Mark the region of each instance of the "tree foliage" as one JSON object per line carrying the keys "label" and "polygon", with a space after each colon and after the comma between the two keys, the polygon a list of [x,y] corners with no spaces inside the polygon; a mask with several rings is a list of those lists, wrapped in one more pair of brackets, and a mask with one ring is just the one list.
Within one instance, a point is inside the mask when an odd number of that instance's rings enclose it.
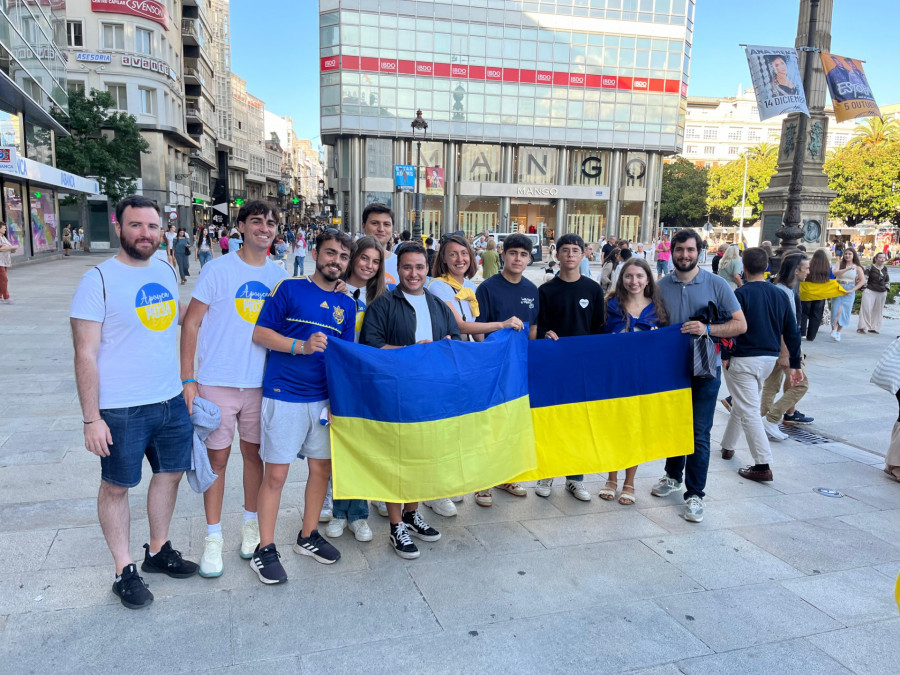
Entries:
{"label": "tree foliage", "polygon": [[878,223],[888,220],[900,226],[900,141],[881,143],[848,145],[833,153],[825,162],[824,170],[829,180],[829,187],[839,194],[830,207],[830,216],[844,220],[846,224],[852,226],[868,220]]}
{"label": "tree foliage", "polygon": [[873,148],[900,141],[900,121],[892,115],[884,117],[868,117],[865,121],[858,124],[850,141],[849,145],[857,147]]}
{"label": "tree foliage", "polygon": [[678,227],[698,227],[706,221],[707,170],[683,158],[679,157],[673,161],[664,165],[661,192],[660,219],[668,225]]}
{"label": "tree foliage", "polygon": [[148,152],[149,145],[141,135],[136,120],[132,115],[114,110],[115,102],[110,93],[92,89],[89,95],[76,91],[70,92],[68,116],[58,110],[54,111],[54,117],[70,132],[69,136],[58,136],[56,143],[56,156],[58,168],[78,175],[95,177],[99,184],[100,192],[115,202],[136,191],[136,178],[140,172],[140,154]]}
{"label": "tree foliage", "polygon": [[[743,156],[726,164],[709,169],[708,187],[706,205],[713,218],[720,222],[733,222],[733,208],[741,205],[743,189],[745,162]],[[775,174],[777,165],[777,153],[756,154],[748,153],[746,206],[753,208],[752,221],[760,217],[762,206],[758,193],[767,188],[771,177]]]}
{"label": "tree foliage", "polygon": [[762,141],[751,147],[747,151],[748,156],[752,158],[757,157],[766,159],[773,158],[777,158],[779,147],[778,145],[764,141]]}

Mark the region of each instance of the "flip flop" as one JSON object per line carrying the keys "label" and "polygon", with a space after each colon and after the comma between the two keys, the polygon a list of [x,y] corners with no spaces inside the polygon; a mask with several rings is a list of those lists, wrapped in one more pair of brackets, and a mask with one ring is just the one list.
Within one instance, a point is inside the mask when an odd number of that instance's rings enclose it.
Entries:
{"label": "flip flop", "polygon": [[[611,488],[605,487],[600,490],[598,494],[600,498],[606,501],[614,501],[616,494],[616,487]],[[606,486],[610,485],[612,481],[607,481]]]}

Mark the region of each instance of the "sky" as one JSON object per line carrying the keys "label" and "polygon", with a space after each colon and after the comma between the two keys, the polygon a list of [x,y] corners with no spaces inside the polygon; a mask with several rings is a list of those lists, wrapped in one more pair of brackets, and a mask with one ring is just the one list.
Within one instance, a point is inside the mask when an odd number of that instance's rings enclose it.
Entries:
{"label": "sky", "polygon": [[[317,139],[319,134],[318,83],[318,2],[314,0],[232,0],[231,5],[232,70],[246,81],[249,92],[265,101],[267,109],[279,115],[292,116],[298,137]],[[800,0],[697,0],[689,88],[689,96],[734,96],[740,86],[750,87],[749,70],[740,43],[774,46],[794,46]],[[896,28],[900,23],[900,0],[834,0],[832,35],[832,53],[865,60],[864,68],[877,101],[882,104],[900,103],[900,79],[896,64],[900,63],[900,42],[896,38]]]}

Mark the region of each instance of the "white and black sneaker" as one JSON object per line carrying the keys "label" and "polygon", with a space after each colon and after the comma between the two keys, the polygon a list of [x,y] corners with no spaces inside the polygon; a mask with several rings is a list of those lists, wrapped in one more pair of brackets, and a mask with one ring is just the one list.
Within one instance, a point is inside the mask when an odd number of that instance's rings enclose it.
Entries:
{"label": "white and black sneaker", "polygon": [[250,560],[250,566],[258,575],[261,581],[265,584],[275,584],[286,583],[288,579],[285,571],[280,561],[280,554],[273,543],[261,549],[258,544]]}
{"label": "white and black sneaker", "polygon": [[318,530],[313,530],[309,537],[302,537],[302,531],[298,533],[297,541],[293,548],[295,553],[312,557],[319,562],[325,564],[332,564],[340,559],[341,555],[337,549],[323,537],[319,534]]}
{"label": "white and black sneaker", "polygon": [[412,536],[415,536],[427,542],[431,542],[439,540],[441,536],[439,532],[428,524],[421,516],[418,510],[411,512],[404,511],[402,515],[402,520]]}
{"label": "white and black sneaker", "polygon": [[402,522],[395,525],[391,523],[390,532],[390,542],[396,554],[403,559],[415,559],[420,556],[420,552],[410,537],[406,525]]}

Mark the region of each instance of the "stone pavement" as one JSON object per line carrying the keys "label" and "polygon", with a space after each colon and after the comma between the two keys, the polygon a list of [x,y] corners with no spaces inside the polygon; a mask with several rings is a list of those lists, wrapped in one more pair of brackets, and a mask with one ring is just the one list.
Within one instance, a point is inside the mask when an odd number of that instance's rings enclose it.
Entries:
{"label": "stone pavement", "polygon": [[[419,561],[400,561],[388,547],[386,518],[370,516],[376,540],[360,544],[346,533],[337,543],[344,557],[336,566],[324,566],[291,553],[305,481],[305,464],[294,465],[285,489],[277,539],[291,583],[265,588],[236,552],[241,518],[240,454],[236,451],[226,478],[226,572],[220,579],[148,579],[157,601],[147,611],[126,611],[110,591],[113,567],[96,519],[99,461],[83,449],[66,311],[80,275],[106,256],[81,256],[13,270],[10,285],[17,304],[0,306],[3,399],[0,408],[0,662],[4,673],[109,671],[166,672],[372,673],[509,671],[514,672],[778,673],[801,672],[880,674],[900,671],[900,618],[892,593],[900,565],[900,487],[881,472],[889,431],[897,413],[896,400],[867,382],[874,362],[900,326],[890,321],[881,336],[857,336],[854,324],[841,344],[830,343],[827,332],[806,346],[812,388],[800,409],[818,419],[811,429],[836,439],[808,446],[792,440],[773,446],[775,482],[763,485],[740,479],[735,469],[751,460],[745,445],[727,462],[719,458],[718,445],[727,417],[721,408],[716,413],[705,522],[691,525],[679,517],[678,498],[651,498],[648,490],[662,472],[662,462],[639,468],[636,508],[598,500],[599,476],[587,476],[592,502],[578,503],[558,485],[549,499],[496,494],[494,508],[479,508],[468,495],[455,519],[425,513],[444,535],[441,541],[423,545]],[[174,545],[197,560],[205,533],[202,500],[183,483],[171,530]],[[132,492],[134,556],[147,539],[146,480]],[[841,490],[843,498],[829,498],[812,492],[817,486]],[[197,270],[181,296],[187,300]]]}

